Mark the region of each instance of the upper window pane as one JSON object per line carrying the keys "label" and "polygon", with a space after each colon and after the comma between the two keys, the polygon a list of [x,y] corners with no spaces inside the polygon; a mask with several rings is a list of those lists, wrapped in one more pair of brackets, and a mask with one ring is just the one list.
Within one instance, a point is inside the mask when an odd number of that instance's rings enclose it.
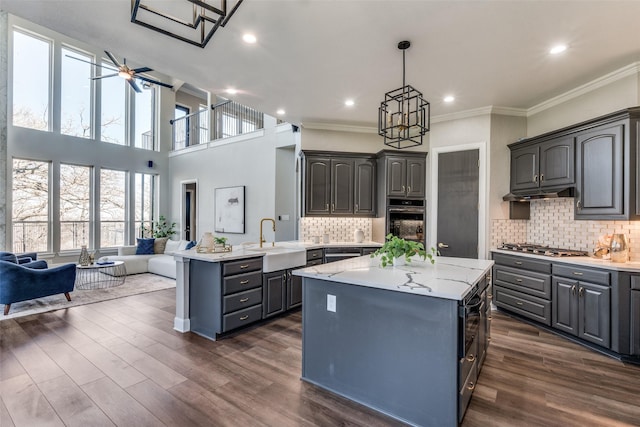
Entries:
{"label": "upper window pane", "polygon": [[92,57],[67,48],[62,48],[61,107],[61,134],[87,138],[92,138],[91,89],[92,83],[91,76],[91,64],[87,63],[93,61]]}
{"label": "upper window pane", "polygon": [[126,205],[126,173],[121,171],[102,169],[100,175],[100,199],[101,247],[111,247],[124,245],[125,237]]}
{"label": "upper window pane", "polygon": [[141,80],[136,80],[136,84],[142,89],[142,93],[136,93],[134,98],[135,106],[135,147],[150,150],[154,150],[153,118],[155,87],[144,87],[149,85]]}
{"label": "upper window pane", "polygon": [[13,36],[13,125],[40,130],[49,130],[49,120],[50,112],[49,105],[50,83],[50,56],[51,46],[50,42],[29,35],[14,29]]}
{"label": "upper window pane", "polygon": [[155,176],[150,174],[135,173],[135,235],[142,237],[143,235],[143,229],[151,229],[152,225],[154,200],[154,184]]}
{"label": "upper window pane", "polygon": [[60,167],[60,250],[79,249],[83,245],[90,246],[90,236],[89,232],[90,218],[90,211],[91,167],[61,164]]}
{"label": "upper window pane", "polygon": [[43,252],[49,249],[48,239],[49,235],[49,163],[20,159],[13,159],[12,184],[12,217],[13,231],[12,235],[13,251],[18,253],[32,251]]}
{"label": "upper window pane", "polygon": [[[126,100],[126,82],[123,78],[116,76],[104,78],[100,80],[102,85],[101,94],[101,140],[107,142],[123,145],[126,144],[125,132]],[[101,70],[103,75],[117,73],[114,65],[109,62],[103,62]]]}

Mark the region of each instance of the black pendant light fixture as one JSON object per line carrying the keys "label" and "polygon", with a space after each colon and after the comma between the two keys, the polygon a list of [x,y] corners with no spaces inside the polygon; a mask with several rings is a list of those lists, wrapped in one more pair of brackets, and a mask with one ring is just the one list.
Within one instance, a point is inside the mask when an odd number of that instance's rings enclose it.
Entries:
{"label": "black pendant light fixture", "polygon": [[384,144],[397,149],[402,149],[422,145],[424,136],[430,127],[430,103],[423,98],[423,94],[405,82],[405,52],[410,46],[410,41],[401,41],[398,45],[398,49],[402,50],[403,58],[403,87],[385,93],[385,98],[379,108],[378,131],[380,135],[384,137]]}

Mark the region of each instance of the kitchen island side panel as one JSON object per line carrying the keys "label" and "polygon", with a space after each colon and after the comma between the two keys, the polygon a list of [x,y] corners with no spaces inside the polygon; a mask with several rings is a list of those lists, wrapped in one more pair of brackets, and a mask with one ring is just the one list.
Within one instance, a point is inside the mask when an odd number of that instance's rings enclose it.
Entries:
{"label": "kitchen island side panel", "polygon": [[[302,379],[413,425],[428,426],[457,426],[458,381],[457,372],[458,301],[333,282],[310,278],[303,278],[303,350]],[[336,312],[327,311],[327,294],[336,296]]]}
{"label": "kitchen island side panel", "polygon": [[190,260],[190,271],[190,312],[189,314],[191,327],[191,331],[216,341],[216,335],[222,332],[221,316],[222,312],[221,302],[222,298],[221,271],[221,263],[208,262],[197,260]]}

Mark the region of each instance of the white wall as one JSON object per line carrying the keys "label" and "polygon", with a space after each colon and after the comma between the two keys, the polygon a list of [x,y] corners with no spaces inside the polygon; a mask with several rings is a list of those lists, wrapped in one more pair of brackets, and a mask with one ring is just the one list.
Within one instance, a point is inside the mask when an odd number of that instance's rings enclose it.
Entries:
{"label": "white wall", "polygon": [[[373,131],[372,129],[366,132],[360,132],[348,131],[348,128],[344,131],[312,129],[302,127],[302,132],[301,145],[303,150],[316,150],[365,153],[376,153],[381,150],[390,148],[383,144],[383,138]],[[426,135],[424,145],[403,150],[404,151],[428,151],[429,141],[429,134]]]}

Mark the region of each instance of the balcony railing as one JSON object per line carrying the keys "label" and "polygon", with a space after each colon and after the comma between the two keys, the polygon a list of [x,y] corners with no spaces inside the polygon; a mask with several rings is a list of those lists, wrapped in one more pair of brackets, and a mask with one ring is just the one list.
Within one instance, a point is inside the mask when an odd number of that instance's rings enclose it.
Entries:
{"label": "balcony railing", "polygon": [[264,115],[258,111],[229,100],[211,106],[211,115],[206,109],[169,121],[173,126],[173,150],[179,150],[191,146],[207,143],[212,141],[255,131],[264,127]]}
{"label": "balcony railing", "polygon": [[49,225],[47,221],[13,221],[13,244],[12,249],[14,253],[33,252],[46,252],[48,249],[48,237]]}

